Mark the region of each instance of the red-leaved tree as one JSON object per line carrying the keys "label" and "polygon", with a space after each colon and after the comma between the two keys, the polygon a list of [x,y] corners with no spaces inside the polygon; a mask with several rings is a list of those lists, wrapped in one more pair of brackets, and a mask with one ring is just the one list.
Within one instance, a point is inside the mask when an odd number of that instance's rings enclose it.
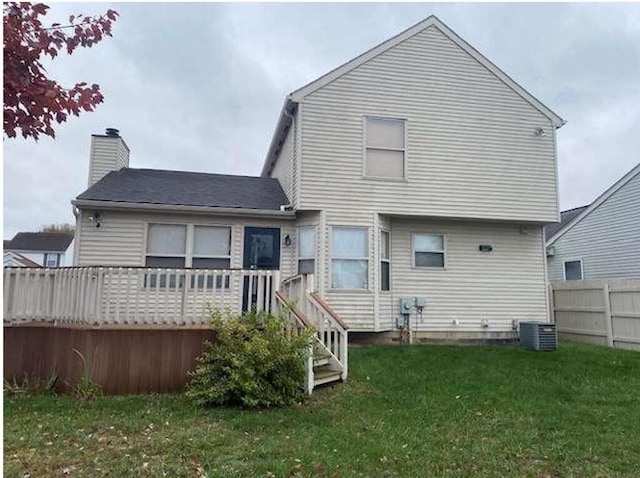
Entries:
{"label": "red-leaved tree", "polygon": [[92,17],[83,15],[70,15],[68,25],[56,23],[46,27],[41,20],[49,8],[47,5],[22,2],[3,3],[4,64],[4,135],[15,138],[19,132],[24,138],[33,137],[36,141],[41,134],[55,137],[54,122],[63,123],[71,113],[77,117],[81,111],[92,111],[104,99],[97,84],[89,86],[83,81],[70,88],[65,88],[49,77],[40,60],[43,55],[55,58],[62,49],[71,54],[79,47],[90,47],[99,42],[106,36],[111,36],[111,27],[118,15],[114,10],[108,10],[105,15]]}

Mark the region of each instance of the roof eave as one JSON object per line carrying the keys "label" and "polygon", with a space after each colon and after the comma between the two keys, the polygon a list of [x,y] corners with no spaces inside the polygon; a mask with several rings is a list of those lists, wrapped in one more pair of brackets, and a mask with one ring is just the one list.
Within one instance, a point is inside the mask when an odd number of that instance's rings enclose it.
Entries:
{"label": "roof eave", "polygon": [[610,197],[640,173],[640,163],[612,185],[586,208],[583,212],[579,214],[564,227],[558,231],[546,242],[546,246],[550,246],[554,243],[592,212],[592,211],[596,209]]}
{"label": "roof eave", "polygon": [[222,215],[227,216],[264,217],[269,217],[285,219],[291,218],[295,218],[295,212],[289,210],[285,211],[277,210],[255,209],[221,207],[184,205],[144,203],[79,199],[71,200],[71,204],[81,209],[111,209],[148,212],[151,211],[155,212],[182,213],[186,212],[196,214]]}
{"label": "roof eave", "polygon": [[280,142],[284,142],[288,133],[291,129],[290,124],[291,120],[287,116],[287,114],[295,114],[295,107],[298,102],[292,99],[291,95],[288,95],[285,100],[281,109],[268,151],[264,161],[263,167],[261,172],[261,176],[266,177],[271,171],[271,169],[277,160],[276,151],[276,147]]}

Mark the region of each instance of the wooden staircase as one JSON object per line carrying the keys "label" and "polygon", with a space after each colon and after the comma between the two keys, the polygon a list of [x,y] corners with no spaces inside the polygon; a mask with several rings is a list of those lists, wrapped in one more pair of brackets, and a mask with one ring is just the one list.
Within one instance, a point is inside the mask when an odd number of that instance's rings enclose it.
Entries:
{"label": "wooden staircase", "polygon": [[291,324],[300,329],[315,329],[314,343],[310,345],[305,384],[306,393],[311,394],[315,387],[329,383],[346,380],[348,373],[348,332],[345,324],[322,296],[313,290],[313,275],[297,275],[283,280],[280,289],[276,294],[276,298],[281,310],[287,315]]}

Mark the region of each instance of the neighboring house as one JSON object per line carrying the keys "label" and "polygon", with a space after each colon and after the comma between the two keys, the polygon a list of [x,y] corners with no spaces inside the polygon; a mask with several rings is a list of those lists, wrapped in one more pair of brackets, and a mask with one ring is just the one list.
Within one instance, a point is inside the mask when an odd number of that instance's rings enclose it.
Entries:
{"label": "neighboring house", "polygon": [[97,265],[207,268],[279,268],[283,277],[312,272],[316,289],[354,332],[384,332],[396,330],[397,318],[402,318],[401,297],[417,297],[426,303],[420,316],[416,307],[409,309],[412,325],[425,337],[513,337],[514,320],[548,320],[543,227],[559,220],[556,168],[556,131],[564,121],[433,16],[286,96],[260,177],[253,177],[129,168],[129,149],[116,129],[92,138],[89,187],[73,201],[77,215],[76,265]]}
{"label": "neighboring house", "polygon": [[[7,251],[5,250],[3,254],[3,267],[28,267],[32,268],[37,267],[41,267],[41,264],[37,263],[14,251]],[[4,242],[9,242],[8,240]]]}
{"label": "neighboring house", "polygon": [[569,280],[615,278],[640,279],[640,163],[591,204],[561,213],[561,223],[546,227],[547,246],[547,266],[549,280]]}
{"label": "neighboring house", "polygon": [[5,241],[4,250],[4,267],[60,267],[73,265],[73,249],[74,235],[69,233],[37,232],[19,232],[9,241]]}

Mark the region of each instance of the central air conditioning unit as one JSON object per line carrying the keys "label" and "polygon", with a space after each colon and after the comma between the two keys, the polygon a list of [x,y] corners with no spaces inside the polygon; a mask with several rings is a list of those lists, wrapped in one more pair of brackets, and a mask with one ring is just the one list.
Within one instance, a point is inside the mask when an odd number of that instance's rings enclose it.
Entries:
{"label": "central air conditioning unit", "polygon": [[524,321],[519,323],[519,334],[521,347],[525,349],[541,351],[552,351],[557,350],[557,334],[556,325],[552,323],[531,321],[527,322]]}

